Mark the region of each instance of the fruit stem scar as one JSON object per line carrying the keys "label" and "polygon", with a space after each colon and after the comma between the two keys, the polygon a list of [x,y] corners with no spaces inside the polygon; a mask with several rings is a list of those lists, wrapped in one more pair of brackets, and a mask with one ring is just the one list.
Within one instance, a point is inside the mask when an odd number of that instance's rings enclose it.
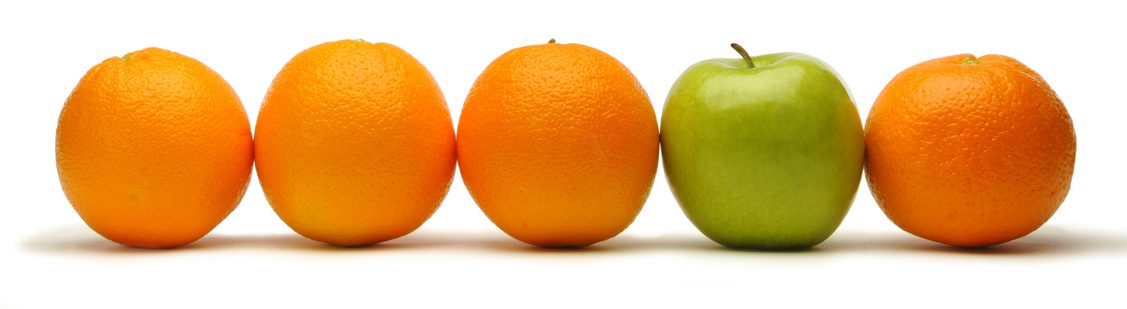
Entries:
{"label": "fruit stem scar", "polygon": [[963,60],[963,64],[979,64],[980,62],[980,60],[976,58],[971,58],[969,59]]}
{"label": "fruit stem scar", "polygon": [[556,43],[556,39],[554,38],[553,38],[549,40],[548,44],[554,44]]}
{"label": "fruit stem scar", "polygon": [[755,68],[754,64],[752,60],[752,59],[744,48],[737,43],[731,43],[731,47],[737,51],[743,59],[744,61],[747,65],[749,69],[754,68]]}

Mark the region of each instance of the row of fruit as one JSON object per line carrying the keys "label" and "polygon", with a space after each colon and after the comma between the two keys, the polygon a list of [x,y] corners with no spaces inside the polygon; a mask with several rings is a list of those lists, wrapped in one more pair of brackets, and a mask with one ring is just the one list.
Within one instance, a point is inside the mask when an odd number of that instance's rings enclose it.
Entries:
{"label": "row of fruit", "polygon": [[57,168],[64,193],[78,214],[94,231],[115,242],[135,247],[160,248],[181,246],[205,236],[238,205],[247,188],[253,164],[270,206],[291,229],[308,238],[344,247],[377,243],[410,234],[433,214],[448,192],[457,163],[467,189],[482,211],[504,232],[523,242],[542,247],[583,247],[611,238],[631,224],[650,194],[661,151],[668,183],[685,214],[704,236],[732,248],[787,249],[811,247],[830,237],[849,210],[864,170],[875,200],[893,222],[911,234],[958,247],[990,246],[1025,236],[1047,221],[1068,194],[1077,145],[1071,119],[1056,94],[1037,73],[1010,57],[958,55],[925,61],[896,75],[873,104],[864,129],[850,93],[829,65],[813,57],[793,52],[750,57],[737,43],[732,45],[742,58],[704,60],[686,69],[668,93],[660,128],[648,95],[628,69],[611,56],[585,45],[549,43],[512,49],[489,64],[468,93],[456,132],[442,92],[426,68],[405,51],[391,44],[346,40],[317,45],[296,55],[278,73],[263,100],[253,138],[247,114],[234,90],[214,71],[194,59],[155,47],[108,59],[90,69],[70,94],[59,118],[56,139]]}

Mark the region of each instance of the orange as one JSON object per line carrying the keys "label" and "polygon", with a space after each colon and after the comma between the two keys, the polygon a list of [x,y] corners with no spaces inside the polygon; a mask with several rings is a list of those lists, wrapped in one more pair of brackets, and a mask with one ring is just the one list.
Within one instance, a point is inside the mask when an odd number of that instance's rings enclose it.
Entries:
{"label": "orange", "polygon": [[630,71],[614,58],[594,48],[577,44],[557,44],[553,41],[548,44],[522,47],[506,52],[490,64],[478,78],[467,97],[459,123],[458,149],[462,178],[475,201],[488,217],[506,233],[523,242],[544,247],[576,247],[590,245],[617,235],[632,222],[645,202],[655,177],[659,143],[656,117],[648,96]]}
{"label": "orange", "polygon": [[174,52],[156,48],[148,48],[119,57],[112,57],[91,68],[79,82],[67,100],[59,117],[56,139],[56,156],[59,178],[67,198],[81,217],[94,231],[115,242],[135,247],[160,248],[180,246],[201,238],[223,220],[239,203],[248,185],[253,157],[249,121],[239,98],[223,78],[199,61]]}
{"label": "orange", "polygon": [[903,230],[924,238],[958,247],[977,247],[994,245],[1016,239],[1034,231],[1053,215],[1069,191],[1076,153],[1076,139],[1071,118],[1058,97],[1041,76],[1013,58],[997,55],[976,58],[972,55],[955,55],[923,62],[900,73],[884,88],[871,109],[866,126],[866,167],[868,183],[875,199],[888,217]]}
{"label": "orange", "polygon": [[298,54],[281,69],[268,90],[257,119],[255,146],[258,176],[267,199],[279,217],[296,232],[308,238],[336,245],[349,246],[377,243],[405,235],[416,229],[432,215],[446,195],[452,180],[456,161],[455,139],[451,117],[440,89],[425,67],[404,50],[388,43],[370,43],[359,40],[344,40],[317,45]]}

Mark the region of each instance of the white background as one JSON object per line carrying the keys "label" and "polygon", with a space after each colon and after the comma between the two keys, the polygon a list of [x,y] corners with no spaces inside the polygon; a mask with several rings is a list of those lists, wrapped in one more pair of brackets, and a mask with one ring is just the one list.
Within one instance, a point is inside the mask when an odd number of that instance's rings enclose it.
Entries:
{"label": "white background", "polygon": [[[618,305],[694,306],[875,306],[932,307],[1006,305],[1123,307],[1127,259],[1127,223],[1124,104],[1124,9],[1082,1],[1000,4],[960,1],[926,3],[763,1],[648,3],[622,3],[604,0],[539,3],[485,1],[388,3],[191,3],[6,1],[0,5],[0,216],[0,307],[153,306],[228,306],[243,305],[400,307],[407,305],[568,307]],[[322,42],[353,38],[394,43],[411,53],[432,71],[456,116],[474,79],[491,60],[510,49],[553,39],[593,46],[613,55],[631,69],[649,93],[659,117],[668,87],[687,65],[708,58],[737,56],[727,45],[739,41],[754,54],[797,50],[830,62],[848,84],[863,118],[884,84],[898,72],[921,61],[957,53],[998,53],[1015,57],[1042,74],[1066,104],[1074,120],[1079,145],[1071,194],[1046,226],[1026,238],[986,251],[956,251],[902,233],[881,214],[863,181],[852,210],[836,234],[814,250],[776,253],[725,251],[700,235],[682,215],[659,171],[649,200],[633,225],[617,238],[582,251],[536,250],[506,237],[476,208],[457,175],[446,201],[430,221],[406,238],[367,248],[343,249],[324,246],[293,234],[271,211],[254,179],[241,205],[206,238],[185,248],[161,251],[128,249],[105,241],[84,226],[60,190],[54,163],[54,131],[63,101],[86,70],[106,58],[155,45],[199,59],[224,76],[238,92],[253,123],[266,88],[281,66],[299,51]]]}

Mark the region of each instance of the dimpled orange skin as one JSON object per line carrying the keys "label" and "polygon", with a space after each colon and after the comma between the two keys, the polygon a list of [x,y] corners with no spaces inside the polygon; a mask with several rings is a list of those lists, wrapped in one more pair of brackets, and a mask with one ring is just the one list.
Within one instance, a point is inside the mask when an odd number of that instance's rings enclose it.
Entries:
{"label": "dimpled orange skin", "polygon": [[459,124],[458,150],[462,178],[476,203],[498,227],[516,239],[534,245],[548,247],[582,247],[608,239],[622,232],[634,219],[646,200],[656,173],[659,142],[656,117],[648,96],[628,69],[609,55],[585,45],[549,43],[518,48],[504,54],[489,65],[476,81],[466,100]]}
{"label": "dimpled orange skin", "polygon": [[456,161],[455,138],[450,114],[438,85],[423,65],[405,51],[391,44],[344,40],[314,46],[298,54],[282,68],[267,93],[257,120],[255,145],[258,176],[267,199],[280,218],[296,232],[308,238],[340,246],[352,246],[376,243],[400,237],[416,229],[432,215],[446,195],[452,180]]}
{"label": "dimpled orange skin", "polygon": [[868,183],[877,202],[891,220],[904,230],[921,237],[957,247],[980,247],[1000,244],[1023,236],[1037,229],[1053,215],[1069,191],[1076,153],[1076,139],[1071,118],[1056,94],[1038,74],[1013,58],[990,54],[977,59],[972,55],[955,55],[921,63],[898,74],[880,94],[870,112],[866,127],[866,168]]}
{"label": "dimpled orange skin", "polygon": [[74,89],[61,111],[56,134],[56,156],[58,172],[64,192],[75,210],[94,231],[115,242],[133,247],[156,248],[177,247],[199,239],[213,229],[238,205],[248,185],[253,159],[249,121],[239,98],[222,77],[197,60],[172,52],[156,48],[149,48],[118,57],[110,58],[90,69]]}

